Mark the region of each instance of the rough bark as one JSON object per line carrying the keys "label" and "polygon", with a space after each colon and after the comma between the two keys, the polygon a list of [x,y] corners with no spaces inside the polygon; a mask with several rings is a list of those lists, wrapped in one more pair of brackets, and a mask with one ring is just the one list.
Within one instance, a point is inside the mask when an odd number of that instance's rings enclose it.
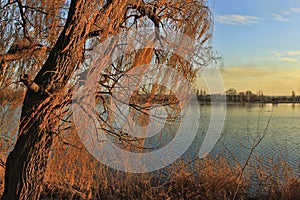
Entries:
{"label": "rough bark", "polygon": [[6,162],[5,183],[5,189],[1,200],[26,199],[38,199],[42,189],[42,184],[51,145],[53,140],[52,133],[52,128],[56,126],[57,120],[53,116],[57,107],[55,103],[58,101],[59,95],[63,90],[74,71],[80,60],[80,53],[84,45],[86,35],[88,33],[91,14],[89,10],[91,6],[91,1],[77,0],[72,0],[68,16],[64,30],[59,37],[46,62],[33,81],[39,88],[39,90],[35,90],[29,87],[24,100],[21,117],[21,122],[19,128],[19,135],[13,150],[9,155]]}

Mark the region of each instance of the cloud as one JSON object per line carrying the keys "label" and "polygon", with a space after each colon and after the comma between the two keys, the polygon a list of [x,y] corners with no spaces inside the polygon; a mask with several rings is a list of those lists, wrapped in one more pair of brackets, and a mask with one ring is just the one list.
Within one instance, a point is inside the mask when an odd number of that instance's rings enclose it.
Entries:
{"label": "cloud", "polygon": [[270,95],[286,95],[291,94],[291,90],[295,90],[298,95],[300,92],[300,87],[299,83],[300,75],[300,69],[290,69],[284,68],[266,67],[262,66],[258,67],[249,67],[243,66],[245,67],[224,68],[221,72],[226,89],[227,88],[234,88],[239,91],[243,91],[250,90],[256,92],[259,90],[263,90],[265,94]]}
{"label": "cloud", "polygon": [[283,55],[277,51],[271,51],[271,53],[272,53],[277,57],[281,57]]}
{"label": "cloud", "polygon": [[229,77],[237,75],[237,73],[240,78],[249,77],[253,77],[264,76],[270,72],[270,69],[268,68],[249,67],[248,67],[232,67],[228,68],[224,68],[221,72],[224,77]]}
{"label": "cloud", "polygon": [[290,62],[297,62],[298,60],[299,59],[288,57],[280,57],[282,58],[277,58],[280,60]]}
{"label": "cloud", "polygon": [[292,7],[287,10],[283,12],[281,12],[285,15],[289,15],[293,13],[300,13],[300,8],[294,7]]}
{"label": "cloud", "polygon": [[290,12],[295,13],[300,13],[300,8],[297,8],[293,7],[289,9]]}
{"label": "cloud", "polygon": [[281,52],[274,50],[270,52],[274,55],[274,56],[276,60],[284,61],[289,62],[296,62],[299,60],[295,57],[298,56],[300,56],[300,51],[287,51]]}
{"label": "cloud", "polygon": [[248,57],[240,59],[243,61],[246,61],[246,63],[262,63],[260,62],[267,63],[271,63],[276,64],[280,63],[281,64],[285,64],[300,63],[300,50],[292,51],[281,51],[273,50],[268,52],[270,53],[265,55],[266,56]]}
{"label": "cloud", "polygon": [[290,15],[295,14],[296,14],[300,13],[300,8],[294,7],[289,8],[288,10],[284,11],[279,14],[280,13],[272,13],[273,19],[277,21],[284,22],[291,21],[290,17],[291,18],[292,16]]}
{"label": "cloud", "polygon": [[287,54],[291,56],[300,56],[300,51],[288,51]]}
{"label": "cloud", "polygon": [[258,18],[254,16],[242,15],[236,15],[232,14],[234,15],[217,15],[216,17],[216,21],[223,24],[232,25],[246,25],[257,24],[259,22],[259,18]]}
{"label": "cloud", "polygon": [[282,22],[290,21],[291,20],[279,14],[277,14],[273,13],[272,15],[274,20]]}

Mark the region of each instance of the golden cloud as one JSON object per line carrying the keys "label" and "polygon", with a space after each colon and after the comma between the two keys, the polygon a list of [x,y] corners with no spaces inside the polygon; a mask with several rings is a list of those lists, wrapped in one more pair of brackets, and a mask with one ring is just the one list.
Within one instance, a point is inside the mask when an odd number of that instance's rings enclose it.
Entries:
{"label": "golden cloud", "polygon": [[230,88],[234,88],[239,91],[243,91],[250,90],[254,92],[258,92],[259,90],[263,90],[265,94],[270,95],[290,95],[292,90],[296,91],[296,93],[300,94],[300,69],[291,68],[287,69],[282,68],[260,67],[234,67],[232,68],[224,68],[220,70],[223,78],[224,84],[226,89]]}

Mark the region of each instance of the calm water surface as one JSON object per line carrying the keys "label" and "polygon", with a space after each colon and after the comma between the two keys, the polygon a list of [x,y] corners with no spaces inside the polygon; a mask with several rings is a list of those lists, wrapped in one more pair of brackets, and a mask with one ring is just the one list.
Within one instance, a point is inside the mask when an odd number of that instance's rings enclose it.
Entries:
{"label": "calm water surface", "polygon": [[[253,152],[253,156],[259,156],[263,158],[265,164],[270,164],[271,159],[273,164],[279,161],[284,161],[291,165],[296,173],[300,175],[299,169],[300,167],[300,104],[228,104],[227,107],[226,119],[221,137],[217,144],[211,152],[211,155],[221,155],[225,157],[230,161],[235,159],[242,163],[248,158],[251,149],[259,138],[263,136],[263,139]],[[199,121],[200,125],[198,133],[198,142],[200,142],[206,129],[210,118],[211,106],[209,105],[199,105],[195,104],[194,107],[200,109],[201,117]]]}

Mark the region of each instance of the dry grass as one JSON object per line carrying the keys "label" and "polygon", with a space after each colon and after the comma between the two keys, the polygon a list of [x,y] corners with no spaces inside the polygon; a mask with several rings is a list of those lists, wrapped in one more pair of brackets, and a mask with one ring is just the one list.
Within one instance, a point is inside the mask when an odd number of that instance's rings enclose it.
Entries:
{"label": "dry grass", "polygon": [[[177,162],[160,173],[144,174],[132,174],[119,172],[109,169],[95,161],[88,153],[76,148],[70,148],[70,154],[66,153],[61,154],[57,153],[50,162],[45,182],[45,191],[42,199],[209,199],[273,199],[292,200],[299,199],[300,183],[299,179],[285,163],[281,163],[271,169],[256,168],[256,170],[249,168],[243,173],[239,165],[233,166],[229,166],[226,160],[222,158],[208,158],[194,161],[192,166],[188,163],[181,161]],[[249,191],[250,185],[250,176],[254,175],[258,176],[256,192],[250,195]]]}
{"label": "dry grass", "polygon": [[[187,165],[182,161],[175,164],[166,170],[165,174],[129,174],[110,170],[102,166],[98,167],[98,171],[93,171],[85,173],[83,172],[75,174],[76,178],[72,177],[73,172],[69,171],[52,175],[52,180],[47,179],[46,192],[43,199],[60,199],[64,198],[69,199],[154,199],[232,199],[236,189],[240,184],[237,199],[245,199],[242,197],[246,196],[247,186],[246,181],[239,181],[237,178],[240,171],[228,166],[225,160],[219,160],[207,159],[202,161],[196,161],[199,167],[197,170],[193,169],[189,169]],[[82,170],[86,166],[78,166]]]}
{"label": "dry grass", "polygon": [[[300,199],[300,180],[285,163],[281,163],[277,166],[274,166],[272,172],[268,169],[258,168],[244,173],[240,178],[241,170],[238,166],[234,167],[228,165],[225,159],[219,158],[215,159],[209,158],[202,160],[198,160],[193,163],[193,167],[183,161],[178,162],[165,170],[164,173],[142,174],[129,174],[111,170],[95,161],[88,153],[79,149],[72,148],[68,149],[63,149],[68,153],[56,153],[49,162],[47,174],[45,180],[45,188],[41,199],[209,199],[256,199],[293,200]],[[258,177],[256,190],[254,195],[249,195],[250,177],[253,173]],[[2,193],[3,185],[3,175],[4,170],[0,168],[0,188]],[[72,157],[68,152],[72,152]]]}
{"label": "dry grass", "polygon": [[[257,187],[255,192],[257,199],[276,200],[286,200],[284,199],[296,200],[300,199],[300,176],[299,178],[300,172],[300,164],[298,167],[298,171],[296,174],[293,170],[287,163],[283,162],[277,162],[277,164],[266,165],[260,164],[254,171],[253,169],[251,173],[257,176],[258,187]],[[275,163],[272,160],[271,163]],[[257,162],[260,163],[262,162]]]}
{"label": "dry grass", "polygon": [[[206,199],[204,200],[233,199],[240,200],[244,199],[287,200],[295,200],[300,199],[300,177],[295,174],[290,166],[283,162],[278,162],[270,161],[270,165],[266,165],[258,158],[242,171],[242,166],[233,164],[229,165],[227,160],[221,157],[200,159],[188,163],[184,161],[179,161],[173,164],[162,171],[154,173],[136,174],[125,173],[113,170],[101,164],[96,160],[85,150],[83,145],[76,134],[66,134],[63,138],[57,137],[54,144],[55,149],[52,149],[48,163],[42,199]],[[4,169],[0,166],[0,196],[3,191],[4,173]],[[256,177],[255,191],[253,191],[253,181],[251,182],[252,177]]]}

